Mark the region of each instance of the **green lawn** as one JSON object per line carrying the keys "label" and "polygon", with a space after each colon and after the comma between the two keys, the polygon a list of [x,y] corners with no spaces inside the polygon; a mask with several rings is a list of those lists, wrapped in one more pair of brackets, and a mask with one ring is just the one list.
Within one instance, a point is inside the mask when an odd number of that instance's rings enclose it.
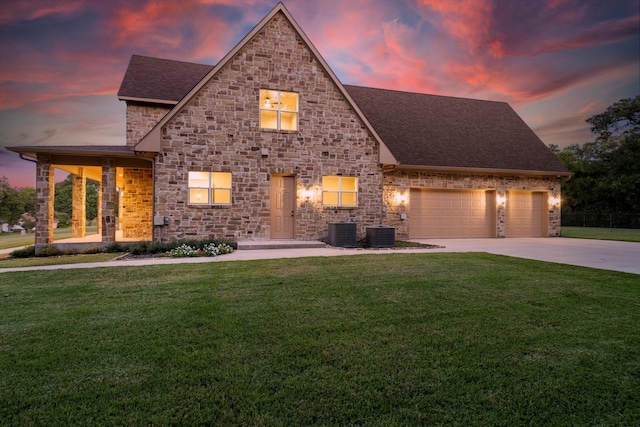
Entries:
{"label": "green lawn", "polygon": [[640,242],[640,229],[601,228],[589,227],[571,227],[563,226],[561,229],[561,233],[562,237],[579,238],[589,239],[608,240],[626,241],[635,242]]}
{"label": "green lawn", "polygon": [[52,257],[34,258],[19,258],[13,259],[8,256],[10,255],[0,255],[0,269],[7,268],[30,267],[39,266],[68,264],[87,263],[110,261],[122,255],[122,253],[99,253],[95,254],[64,255]]}
{"label": "green lawn", "polygon": [[[6,249],[18,247],[35,245],[35,234],[31,233],[22,235],[18,233],[7,232],[9,233],[0,233],[0,249]],[[72,230],[69,226],[65,228],[59,228],[54,230],[54,241],[62,239],[71,238],[72,236]],[[93,234],[97,234],[97,225],[90,225],[85,228],[87,235]]]}
{"label": "green lawn", "polygon": [[640,276],[484,254],[433,254],[373,255],[140,267],[130,267],[0,274],[0,421],[5,425],[444,425],[640,425]]}

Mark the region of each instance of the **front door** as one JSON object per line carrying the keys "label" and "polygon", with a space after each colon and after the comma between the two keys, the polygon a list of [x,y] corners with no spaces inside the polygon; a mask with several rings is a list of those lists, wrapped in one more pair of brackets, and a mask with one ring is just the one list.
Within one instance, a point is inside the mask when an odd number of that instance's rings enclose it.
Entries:
{"label": "front door", "polygon": [[270,194],[271,208],[271,218],[270,237],[273,239],[290,239],[294,238],[294,219],[296,202],[295,181],[295,177],[291,176],[271,176],[271,190]]}

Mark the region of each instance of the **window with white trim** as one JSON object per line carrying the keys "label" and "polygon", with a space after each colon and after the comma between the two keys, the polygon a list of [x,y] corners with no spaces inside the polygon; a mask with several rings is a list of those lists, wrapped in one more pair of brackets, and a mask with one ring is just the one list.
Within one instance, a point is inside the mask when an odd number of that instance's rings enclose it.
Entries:
{"label": "window with white trim", "polygon": [[295,131],[298,130],[298,94],[293,92],[285,92],[283,91],[260,89],[260,127],[263,129],[269,129]]}
{"label": "window with white trim", "polygon": [[358,191],[358,177],[338,176],[323,176],[322,181],[322,200],[323,206],[350,207],[357,207]]}
{"label": "window with white trim", "polygon": [[189,204],[198,205],[231,205],[231,173],[227,172],[215,172],[189,171],[188,180]]}

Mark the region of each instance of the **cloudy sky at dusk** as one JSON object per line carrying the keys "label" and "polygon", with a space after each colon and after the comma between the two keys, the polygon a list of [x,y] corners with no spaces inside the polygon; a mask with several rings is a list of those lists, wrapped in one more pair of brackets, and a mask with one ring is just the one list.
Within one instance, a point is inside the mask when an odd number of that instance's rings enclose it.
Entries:
{"label": "cloudy sky at dusk", "polygon": [[[348,84],[509,102],[546,144],[568,145],[592,140],[585,120],[618,100],[639,94],[639,0],[286,0],[286,6],[342,82]],[[32,0],[0,1],[0,176],[7,176],[12,187],[35,186],[35,165],[2,148],[6,146],[92,144],[123,145],[125,140],[125,105],[115,96],[132,53],[213,65],[275,6],[276,0]]]}

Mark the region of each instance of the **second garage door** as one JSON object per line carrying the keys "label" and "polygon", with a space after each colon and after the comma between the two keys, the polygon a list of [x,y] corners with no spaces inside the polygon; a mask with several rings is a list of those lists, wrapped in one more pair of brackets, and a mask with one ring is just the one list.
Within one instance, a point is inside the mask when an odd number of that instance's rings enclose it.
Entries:
{"label": "second garage door", "polygon": [[409,237],[414,238],[462,238],[495,237],[495,195],[494,191],[474,190],[442,190],[410,189],[410,216]]}
{"label": "second garage door", "polygon": [[547,193],[539,192],[507,191],[506,212],[506,237],[540,237],[544,236],[543,229],[546,222],[545,213],[543,206]]}

